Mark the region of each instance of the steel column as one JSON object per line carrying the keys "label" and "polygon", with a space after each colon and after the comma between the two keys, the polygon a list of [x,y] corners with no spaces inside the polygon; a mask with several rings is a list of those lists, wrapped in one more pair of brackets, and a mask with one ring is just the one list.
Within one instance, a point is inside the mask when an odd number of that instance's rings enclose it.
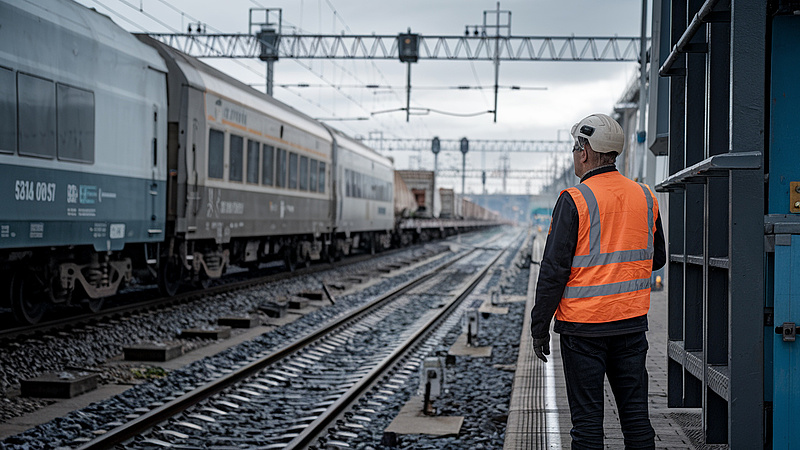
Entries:
{"label": "steel column", "polygon": [[[763,323],[764,305],[764,218],[764,168],[759,170],[731,171],[729,179],[730,203],[730,232],[728,253],[730,262],[729,281],[730,328],[729,345],[730,350],[729,363],[729,442],[740,448],[762,448],[764,438],[763,415]],[[731,0],[730,79],[730,152],[765,152],[765,107],[767,6],[765,2],[756,0]]]}

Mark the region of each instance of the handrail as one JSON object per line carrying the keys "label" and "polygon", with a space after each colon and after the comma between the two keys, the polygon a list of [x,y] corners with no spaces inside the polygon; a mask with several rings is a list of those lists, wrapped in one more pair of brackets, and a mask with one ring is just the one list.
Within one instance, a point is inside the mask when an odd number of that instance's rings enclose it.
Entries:
{"label": "handrail", "polygon": [[694,16],[692,20],[671,51],[664,63],[659,70],[659,76],[666,77],[673,75],[669,73],[672,66],[677,60],[680,53],[685,53],[690,44],[691,40],[699,29],[705,22],[705,18],[711,13],[718,0],[706,0],[699,10]]}

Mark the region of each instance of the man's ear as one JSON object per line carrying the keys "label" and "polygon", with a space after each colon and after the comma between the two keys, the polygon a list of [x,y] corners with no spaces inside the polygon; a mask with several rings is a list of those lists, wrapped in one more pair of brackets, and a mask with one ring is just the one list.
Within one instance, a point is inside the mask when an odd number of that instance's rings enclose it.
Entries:
{"label": "man's ear", "polygon": [[580,160],[583,164],[584,163],[588,162],[589,156],[589,151],[588,145],[587,148],[586,146],[582,152],[581,151]]}

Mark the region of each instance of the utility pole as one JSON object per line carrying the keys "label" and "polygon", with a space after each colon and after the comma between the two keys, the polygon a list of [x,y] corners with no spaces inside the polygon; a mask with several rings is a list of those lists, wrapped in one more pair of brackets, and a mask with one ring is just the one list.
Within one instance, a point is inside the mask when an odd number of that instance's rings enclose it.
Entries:
{"label": "utility pole", "polygon": [[[485,10],[483,13],[483,26],[473,25],[475,36],[480,35],[488,39],[494,39],[494,53],[492,59],[494,66],[494,95],[493,122],[497,123],[498,96],[499,86],[500,45],[500,41],[511,38],[511,11],[500,11],[500,2],[497,2],[497,6],[496,10]],[[488,21],[488,17],[491,13],[495,15],[495,21],[494,25],[490,25]],[[501,25],[501,14],[507,14],[507,23]],[[466,25],[465,35],[469,36],[470,25]],[[502,28],[506,29],[507,36],[503,36],[501,32]],[[494,28],[494,35],[489,35],[488,30]]]}
{"label": "utility pole", "polygon": [[[494,89],[494,97],[493,120],[495,124],[497,121],[498,96],[499,74],[499,63],[500,23],[500,1],[497,2],[496,21],[495,55],[494,66],[495,66]],[[509,35],[510,33],[510,11],[509,13]]]}
{"label": "utility pole", "polygon": [[637,152],[640,152],[641,161],[637,175],[638,182],[644,182],[645,164],[647,151],[646,146],[645,112],[647,96],[646,77],[647,77],[646,66],[646,36],[647,14],[647,4],[648,0],[642,0],[642,17],[641,21],[640,52],[640,81],[639,104],[637,140]]}
{"label": "utility pole", "polygon": [[435,213],[436,189],[436,184],[438,168],[438,155],[440,151],[440,141],[438,137],[434,137],[432,141],[432,146],[431,148],[434,155],[434,162],[433,185],[432,200],[431,213],[431,217],[433,217]]}
{"label": "utility pole", "polygon": [[406,121],[409,122],[410,114],[411,77],[411,63],[415,63],[418,61],[419,51],[419,34],[412,34],[409,27],[407,33],[401,34],[398,35],[398,55],[401,62],[407,63],[407,82],[406,91],[407,95],[406,116]]}
{"label": "utility pole", "polygon": [[468,145],[469,147],[468,139],[465,137],[460,140],[460,150],[462,154],[462,197],[465,196],[465,189],[466,167],[466,155],[468,151]]}

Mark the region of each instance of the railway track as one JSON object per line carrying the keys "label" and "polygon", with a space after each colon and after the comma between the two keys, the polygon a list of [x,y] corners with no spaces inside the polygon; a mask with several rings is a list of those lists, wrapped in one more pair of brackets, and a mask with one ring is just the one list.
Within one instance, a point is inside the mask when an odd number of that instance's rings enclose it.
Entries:
{"label": "railway track", "polygon": [[[342,268],[369,260],[377,255],[362,254],[349,257],[336,265],[330,264],[324,264],[314,265],[291,272],[283,271],[262,276],[249,277],[243,280],[231,281],[201,289],[186,291],[171,297],[165,297],[153,294],[157,289],[139,291],[132,295],[123,294],[119,297],[144,297],[148,300],[133,300],[127,301],[123,298],[119,301],[120,305],[104,309],[96,313],[89,313],[67,314],[63,317],[32,325],[14,326],[7,328],[0,328],[0,341],[12,339],[17,337],[56,332],[75,327],[80,327],[90,323],[99,323],[135,314],[144,311],[161,310],[197,300],[201,298],[250,288],[256,286],[288,279],[299,276],[318,273],[335,268]],[[379,256],[387,256],[409,249],[404,248],[381,252]]]}
{"label": "railway track", "polygon": [[[172,446],[149,432],[154,437],[136,438],[157,426],[161,435],[192,440],[192,433],[209,440],[209,430],[181,418],[189,416],[204,424],[214,424],[217,419],[233,413],[238,419],[249,409],[259,410],[270,404],[273,409],[291,409],[302,417],[276,416],[273,420],[274,432],[265,432],[251,440],[247,445],[267,444],[266,448],[303,448],[309,446],[348,413],[354,403],[415,349],[449,318],[451,326],[455,311],[463,307],[463,301],[481,281],[505,251],[499,248],[484,247],[473,249],[460,259],[449,262],[412,280],[303,337],[266,354],[260,354],[250,362],[214,380],[196,387],[79,447],[83,449],[100,449],[123,444],[127,447]],[[413,319],[394,318],[397,312],[409,309],[409,293],[424,286],[446,286],[446,279],[465,281],[458,286],[450,286],[458,295],[450,295],[442,308],[423,310]],[[391,323],[406,320],[415,324],[404,331],[394,332],[392,336],[403,336],[402,341],[387,349],[379,338],[375,347],[355,351],[348,347],[356,336],[365,336],[387,320]],[[317,393],[306,398],[298,398],[289,393],[292,385],[300,387],[303,391]],[[331,359],[339,359],[345,356],[353,360],[350,366],[334,365],[326,369]],[[459,264],[471,264],[472,269],[467,272],[456,270]],[[165,422],[184,431],[167,430],[162,426]],[[339,436],[353,435],[345,430],[339,430]],[[312,408],[297,407],[299,403]]]}

